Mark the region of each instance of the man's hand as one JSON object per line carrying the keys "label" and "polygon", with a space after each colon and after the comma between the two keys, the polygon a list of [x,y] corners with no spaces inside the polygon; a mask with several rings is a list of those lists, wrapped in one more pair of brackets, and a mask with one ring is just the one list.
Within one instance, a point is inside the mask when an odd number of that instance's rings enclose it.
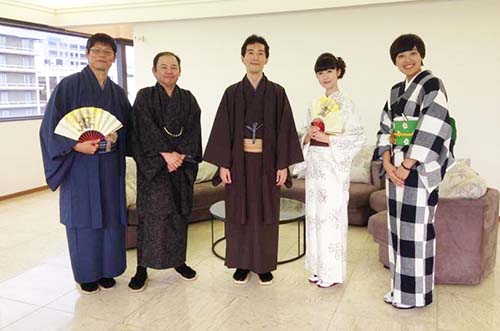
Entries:
{"label": "man's hand", "polygon": [[173,172],[177,170],[182,164],[184,159],[184,155],[182,155],[176,152],[162,152],[164,153],[160,153],[164,159],[167,164],[167,167],[169,172]]}
{"label": "man's hand", "polygon": [[287,168],[283,168],[285,169],[281,169],[277,170],[276,175],[276,186],[282,186],[285,182],[287,178]]}
{"label": "man's hand", "polygon": [[76,144],[76,145],[72,148],[78,152],[90,155],[94,155],[99,147],[99,139],[95,139],[97,140],[90,140],[82,142]]}
{"label": "man's hand", "polygon": [[220,167],[219,173],[220,175],[220,177],[224,184],[230,184],[232,183],[231,178],[231,174],[229,169],[228,168]]}

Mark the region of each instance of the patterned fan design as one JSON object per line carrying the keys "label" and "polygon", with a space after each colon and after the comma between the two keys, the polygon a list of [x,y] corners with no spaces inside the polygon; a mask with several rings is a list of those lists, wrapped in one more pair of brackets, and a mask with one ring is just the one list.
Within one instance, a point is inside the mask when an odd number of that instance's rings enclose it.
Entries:
{"label": "patterned fan design", "polygon": [[109,134],[117,131],[124,125],[113,115],[104,109],[95,107],[83,107],[74,110],[65,115],[60,121],[55,129],[55,133],[68,138],[82,142],[90,140],[102,140]]}

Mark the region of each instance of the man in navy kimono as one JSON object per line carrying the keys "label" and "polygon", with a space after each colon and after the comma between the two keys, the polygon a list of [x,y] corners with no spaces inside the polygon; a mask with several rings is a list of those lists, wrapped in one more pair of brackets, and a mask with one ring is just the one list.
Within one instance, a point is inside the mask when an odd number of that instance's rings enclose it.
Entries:
{"label": "man in navy kimono", "polygon": [[[101,289],[111,289],[115,284],[115,277],[123,273],[126,267],[125,242],[126,213],[124,185],[127,117],[131,107],[123,90],[109,78],[107,74],[116,57],[117,46],[112,38],[106,34],[98,33],[88,39],[86,49],[86,55],[89,64],[82,71],[66,77],[57,85],[48,102],[40,131],[40,137],[46,180],[52,190],[60,189],[60,220],[66,227],[67,238],[74,278],[85,294],[95,293]],[[98,107],[114,115],[122,124],[122,128],[100,140],[94,140],[79,142],[54,133],[55,128],[65,114],[82,107]]]}

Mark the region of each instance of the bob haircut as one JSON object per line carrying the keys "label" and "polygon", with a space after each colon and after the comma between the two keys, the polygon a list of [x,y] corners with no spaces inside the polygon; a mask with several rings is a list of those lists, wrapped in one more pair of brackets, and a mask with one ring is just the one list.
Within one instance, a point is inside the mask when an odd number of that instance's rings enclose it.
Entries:
{"label": "bob haircut", "polygon": [[396,64],[396,59],[397,55],[403,52],[409,51],[416,48],[422,58],[425,58],[426,51],[424,42],[420,37],[414,34],[403,34],[394,40],[390,48],[390,54],[393,64]]}

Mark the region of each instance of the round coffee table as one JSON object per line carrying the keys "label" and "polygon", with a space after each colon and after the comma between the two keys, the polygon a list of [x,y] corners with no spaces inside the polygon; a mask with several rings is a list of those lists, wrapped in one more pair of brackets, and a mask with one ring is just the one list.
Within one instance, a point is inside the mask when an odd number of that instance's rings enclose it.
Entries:
{"label": "round coffee table", "polygon": [[[278,261],[278,264],[288,263],[296,260],[305,255],[306,238],[305,237],[305,224],[304,220],[305,216],[305,207],[303,202],[296,200],[284,198],[280,198],[280,204],[279,225],[297,222],[297,254],[290,258]],[[212,251],[214,255],[225,261],[225,257],[217,253],[215,249],[218,244],[226,239],[224,236],[215,240],[214,231],[214,220],[225,222],[226,221],[225,212],[225,201],[218,201],[211,206],[209,210],[212,216],[211,225]],[[301,231],[302,233],[302,246],[301,243]]]}

